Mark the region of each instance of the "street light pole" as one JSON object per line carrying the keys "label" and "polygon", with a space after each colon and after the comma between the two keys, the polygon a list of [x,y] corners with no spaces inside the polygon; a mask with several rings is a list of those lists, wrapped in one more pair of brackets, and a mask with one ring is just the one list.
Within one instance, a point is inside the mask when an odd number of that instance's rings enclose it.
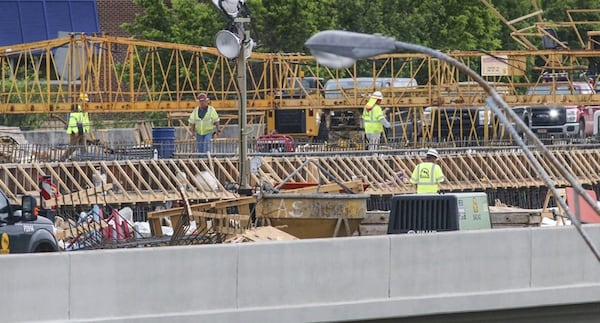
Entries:
{"label": "street light pole", "polygon": [[250,18],[242,17],[237,17],[234,21],[237,28],[238,36],[241,40],[240,45],[240,52],[237,58],[237,81],[239,89],[240,103],[238,117],[240,132],[240,149],[239,154],[240,166],[239,179],[240,191],[245,193],[249,188],[249,162],[247,157],[248,145],[247,112],[247,73],[246,69],[247,61],[246,46],[250,40],[249,31],[246,31],[244,24],[250,22]]}
{"label": "street light pole", "polygon": [[[556,201],[566,211],[568,216],[598,261],[600,261],[600,253],[587,235],[583,230],[579,217],[574,215],[573,210],[568,208],[565,201],[560,196],[552,180],[520,136],[507,117],[509,116],[535,146],[558,168],[560,172],[569,182],[577,193],[600,215],[600,208],[592,198],[586,193],[582,186],[577,180],[557,159],[543,144],[539,139],[493,88],[478,74],[467,66],[452,57],[434,49],[414,44],[398,41],[390,37],[335,30],[318,32],[306,41],[305,46],[310,49],[313,55],[318,62],[329,67],[340,68],[348,67],[354,64],[356,60],[363,59],[378,55],[400,51],[421,53],[443,61],[455,67],[478,83],[486,92],[489,96],[486,102],[488,106],[506,127],[514,139],[524,152],[548,188],[552,191]],[[574,212],[579,213],[578,206]]]}
{"label": "street light pole", "polygon": [[247,158],[248,146],[247,111],[247,77],[246,72],[247,58],[250,54],[253,46],[253,42],[250,37],[250,32],[245,29],[245,24],[250,22],[249,11],[245,0],[212,0],[213,4],[228,17],[233,20],[233,24],[236,34],[228,30],[223,30],[217,33],[216,44],[217,42],[217,48],[222,55],[230,59],[236,58],[237,71],[236,75],[239,93],[238,123],[239,125],[239,184],[238,193],[245,195],[251,195],[252,193],[249,184],[250,169],[248,157]]}

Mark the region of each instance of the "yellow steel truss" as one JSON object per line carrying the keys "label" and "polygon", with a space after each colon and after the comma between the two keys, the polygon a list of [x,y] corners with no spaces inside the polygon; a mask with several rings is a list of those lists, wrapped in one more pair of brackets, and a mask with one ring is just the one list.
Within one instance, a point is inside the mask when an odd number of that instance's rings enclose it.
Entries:
{"label": "yellow steel truss", "polygon": [[[149,41],[107,36],[98,37],[80,34],[46,41],[0,47],[0,114],[42,113],[67,113],[81,91],[89,94],[90,101],[88,112],[140,112],[155,111],[174,112],[191,111],[195,105],[194,96],[200,92],[206,92],[219,112],[235,116],[238,109],[238,93],[235,62],[220,56],[215,48]],[[411,78],[419,80],[419,86],[383,89],[385,97],[382,105],[391,109],[391,121],[405,123],[423,118],[424,108],[429,106],[456,107],[485,106],[486,94],[473,82],[454,67],[429,57],[411,53],[383,55],[342,70],[330,69],[316,63],[312,57],[299,54],[271,54],[253,53],[247,64],[248,102],[249,117],[268,120],[268,131],[274,130],[274,115],[276,110],[304,109],[306,126],[305,135],[313,136],[317,134],[316,122],[321,111],[354,110],[359,113],[366,101],[365,95],[376,89],[343,89],[338,97],[330,98],[322,88],[302,97],[284,98],[276,94],[289,89],[290,78],[315,77],[327,80],[345,77],[355,78],[364,76],[366,70],[369,77]],[[451,56],[476,70],[482,71],[483,59],[493,58],[506,63],[503,71],[483,74],[510,105],[556,104],[565,105],[600,105],[600,94],[538,95],[526,95],[527,88],[542,82],[541,74],[567,73],[569,82],[576,81],[593,59],[600,56],[600,50],[594,48],[577,50],[534,50],[479,52],[449,52]],[[502,135],[503,128],[497,123],[479,139],[493,139]],[[430,137],[440,129],[423,128],[419,130],[424,138]],[[442,115],[441,118],[451,119],[452,115]],[[473,133],[473,129],[463,129],[467,133]]]}

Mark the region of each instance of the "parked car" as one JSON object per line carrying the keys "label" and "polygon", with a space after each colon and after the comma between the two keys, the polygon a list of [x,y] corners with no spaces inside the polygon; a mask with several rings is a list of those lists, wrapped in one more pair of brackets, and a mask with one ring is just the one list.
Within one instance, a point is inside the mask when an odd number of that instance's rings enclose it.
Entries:
{"label": "parked car", "polygon": [[527,95],[551,95],[553,94],[558,95],[581,94],[593,94],[595,93],[594,89],[590,83],[584,82],[553,82],[551,83],[544,83],[530,87],[529,87],[527,91]]}
{"label": "parked car", "polygon": [[413,87],[419,86],[416,80],[412,78],[386,78],[359,77],[357,78],[351,78],[331,79],[326,82],[324,88],[324,97],[327,99],[333,99],[342,98],[346,96],[354,96],[355,94],[360,97],[364,97],[377,90],[384,92],[384,97],[387,91],[395,89]]}

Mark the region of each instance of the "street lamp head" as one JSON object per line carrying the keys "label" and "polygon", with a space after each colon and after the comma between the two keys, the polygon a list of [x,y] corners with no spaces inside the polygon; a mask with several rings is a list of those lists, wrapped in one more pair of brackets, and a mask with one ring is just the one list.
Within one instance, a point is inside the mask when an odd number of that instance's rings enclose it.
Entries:
{"label": "street lamp head", "polygon": [[348,68],[352,66],[356,61],[355,59],[348,57],[338,55],[316,50],[310,50],[315,59],[318,63],[331,68],[339,69]]}
{"label": "street lamp head", "polygon": [[306,41],[305,45],[320,64],[335,68],[343,68],[351,66],[356,60],[363,59],[382,54],[394,52],[398,50],[395,39],[383,36],[336,30],[328,30],[317,33]]}

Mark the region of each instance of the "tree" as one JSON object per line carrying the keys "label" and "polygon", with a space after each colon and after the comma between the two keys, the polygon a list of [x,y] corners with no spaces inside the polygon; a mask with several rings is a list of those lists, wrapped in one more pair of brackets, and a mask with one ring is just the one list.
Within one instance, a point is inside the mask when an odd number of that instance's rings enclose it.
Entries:
{"label": "tree", "polygon": [[170,6],[167,6],[163,0],[134,0],[136,5],[144,9],[144,15],[136,15],[134,23],[125,23],[120,26],[133,36],[143,39],[172,42],[185,44],[207,46],[214,43],[214,37],[217,32],[223,28],[224,24],[217,11],[211,3],[199,2],[196,0],[172,0]]}
{"label": "tree", "polygon": [[401,13],[395,13],[391,25],[392,31],[398,34],[398,39],[442,50],[458,50],[497,49],[501,46],[498,36],[500,29],[500,22],[494,18],[493,14],[477,0],[425,0],[417,2],[406,0],[393,1],[395,8],[404,8]]}
{"label": "tree", "polygon": [[[534,12],[535,10],[530,1],[499,0],[495,0],[492,4],[500,14],[508,21],[521,17]],[[501,42],[501,48],[506,50],[517,49],[523,49],[522,46],[511,37],[512,30],[502,22],[498,37]],[[512,25],[515,29],[519,30],[532,25],[537,21],[537,17],[534,16],[517,22]],[[500,17],[496,17],[496,18],[500,23]]]}
{"label": "tree", "polygon": [[263,52],[304,52],[304,42],[313,34],[321,30],[335,28],[337,14],[335,13],[334,0],[323,0],[319,1],[301,0],[289,0],[285,1],[277,0],[256,0],[248,3],[253,14],[252,23],[256,32],[258,42]]}
{"label": "tree", "polygon": [[171,26],[173,23],[173,18],[162,0],[134,0],[134,3],[138,6],[144,9],[144,14],[137,14],[133,23],[124,23],[120,26],[131,35],[138,38],[159,41],[169,41],[172,35],[171,30]]}

